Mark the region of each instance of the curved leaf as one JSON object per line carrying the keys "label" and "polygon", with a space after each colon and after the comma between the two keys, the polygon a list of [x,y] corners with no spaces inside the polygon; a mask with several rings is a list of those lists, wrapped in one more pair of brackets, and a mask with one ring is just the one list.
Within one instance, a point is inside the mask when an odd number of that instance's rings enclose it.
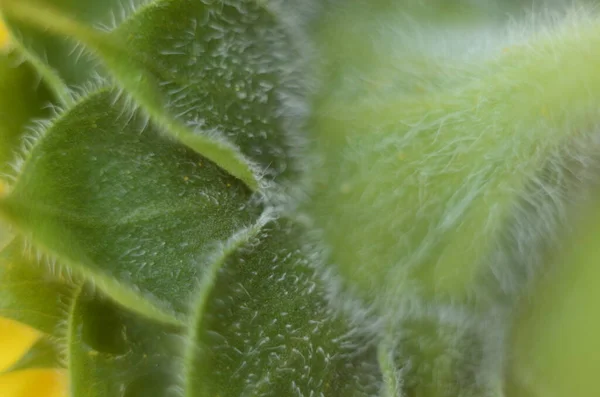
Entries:
{"label": "curved leaf", "polygon": [[[346,63],[337,52],[322,52],[338,68],[340,84],[333,84],[322,92],[317,102],[312,127],[314,147],[322,161],[314,163],[311,174],[315,182],[314,194],[306,205],[332,254],[331,259],[348,288],[370,302],[377,301],[382,312],[398,319],[405,302],[471,302],[476,299],[477,281],[481,271],[503,272],[504,263],[492,263],[491,254],[505,229],[507,219],[523,205],[527,184],[537,180],[550,161],[571,156],[565,148],[573,142],[586,140],[598,117],[597,103],[600,81],[596,72],[600,59],[593,50],[600,41],[600,25],[595,18],[568,19],[560,28],[536,34],[507,50],[502,43],[481,51],[482,59],[458,62],[461,72],[456,76],[445,68],[445,60],[458,61],[435,45],[436,40],[458,45],[471,44],[464,35],[476,41],[485,30],[481,28],[445,34],[445,30],[394,30],[402,16],[383,13],[369,19],[358,13],[339,30],[352,35],[366,37],[361,44],[369,50],[358,60]],[[423,71],[412,62],[417,56],[435,71],[437,80],[423,90],[397,87]],[[381,73],[381,62],[390,62],[386,52],[394,44],[404,65]],[[544,200],[565,204],[559,188],[551,184],[561,180],[541,184],[540,190],[549,190]],[[370,31],[380,24],[387,33],[370,40]],[[429,37],[428,46],[420,52],[419,31]],[[394,88],[384,92],[371,84],[383,78],[384,87]],[[353,71],[363,68],[361,79]]]}
{"label": "curved leaf", "polygon": [[34,244],[95,283],[120,303],[149,316],[173,322],[172,313],[185,314],[190,296],[200,278],[209,253],[218,241],[225,240],[239,228],[253,221],[258,212],[247,203],[251,193],[241,182],[223,172],[213,164],[184,146],[164,138],[148,120],[133,111],[112,91],[100,90],[84,99],[57,119],[34,146],[10,195],[0,202],[0,211],[8,220],[30,236]]}
{"label": "curved leaf", "polygon": [[375,396],[380,384],[376,355],[371,345],[362,341],[344,321],[327,307],[323,283],[316,275],[297,240],[298,229],[286,222],[280,223],[271,222],[254,238],[235,250],[216,268],[213,284],[204,286],[196,307],[197,312],[188,341],[186,364],[186,397],[325,396],[332,397]]}
{"label": "curved leaf", "polygon": [[16,320],[50,335],[55,335],[59,333],[59,326],[66,320],[68,309],[73,291],[71,285],[51,275],[45,265],[28,254],[20,238],[16,238],[0,252],[0,316]]}
{"label": "curved leaf", "polygon": [[[299,101],[299,60],[302,55],[282,19],[268,8],[268,2],[245,0],[206,2],[191,0],[157,1],[114,31],[114,37],[125,42],[124,48],[139,60],[145,69],[156,77],[154,90],[160,95],[160,102],[170,114],[183,121],[197,133],[212,133],[234,143],[246,156],[260,164],[262,172],[272,177],[290,170],[290,146],[294,126],[283,116],[294,116],[287,108],[293,100]],[[122,80],[125,87],[133,87],[132,83]],[[124,59],[119,59],[120,63],[125,67]]]}
{"label": "curved leaf", "polygon": [[[49,34],[45,29],[24,23],[17,18],[13,18],[7,12],[6,20],[14,35],[28,53],[37,60],[42,68],[47,68],[54,73],[70,87],[82,85],[90,80],[94,75],[103,73],[97,61],[74,42],[61,37]],[[92,0],[31,0],[30,4],[35,9],[47,7],[52,7],[62,12],[66,15],[85,24],[96,26],[100,28],[109,29],[118,23],[118,20],[123,20],[139,6],[149,0],[104,0],[100,1]]]}
{"label": "curved leaf", "polygon": [[246,0],[209,3],[191,0],[158,1],[144,8],[108,36],[87,28],[66,16],[49,9],[35,9],[27,2],[4,0],[8,12],[25,21],[80,40],[101,58],[117,80],[150,114],[180,140],[256,189],[262,176],[273,177],[292,170],[292,147],[300,145],[299,116],[304,113],[299,87],[300,55],[288,27],[261,2]]}
{"label": "curved leaf", "polygon": [[11,169],[10,165],[15,159],[16,152],[20,150],[23,144],[22,139],[26,132],[26,127],[37,119],[48,117],[50,113],[49,104],[55,99],[32,65],[26,61],[16,48],[6,53],[0,51],[0,180],[3,174],[10,173]]}
{"label": "curved leaf", "polygon": [[[578,15],[555,29],[532,35],[520,45],[496,44],[475,52],[479,58],[466,61],[447,54],[445,46],[472,44],[486,28],[461,27],[445,35],[445,29],[404,28],[401,15],[378,11],[368,14],[339,12],[333,18],[347,18],[342,25],[326,21],[324,30],[336,35],[321,37],[327,71],[336,79],[319,94],[312,123],[313,145],[321,161],[313,163],[311,177],[315,182],[314,194],[305,204],[346,288],[340,299],[358,295],[392,324],[399,349],[397,361],[405,373],[403,388],[408,396],[501,395],[506,334],[511,320],[505,302],[514,302],[526,290],[524,286],[539,274],[538,243],[558,230],[565,207],[587,181],[575,174],[599,147],[589,138],[596,133],[600,80],[596,72],[600,59],[593,50],[600,42],[600,20]],[[422,77],[426,87],[420,90],[412,76]],[[371,10],[371,3],[353,2]],[[404,370],[407,362],[412,364],[411,370]]]}
{"label": "curved leaf", "polygon": [[72,307],[69,325],[69,367],[71,382],[71,396],[100,397],[118,396],[127,397],[164,397],[175,396],[177,382],[180,369],[177,365],[178,345],[178,337],[173,329],[150,322],[120,308],[110,301],[84,288]]}

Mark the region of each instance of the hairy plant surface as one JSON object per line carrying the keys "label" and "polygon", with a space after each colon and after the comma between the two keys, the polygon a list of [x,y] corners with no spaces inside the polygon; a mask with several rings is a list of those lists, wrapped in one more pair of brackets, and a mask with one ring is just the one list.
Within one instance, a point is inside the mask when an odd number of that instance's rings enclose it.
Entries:
{"label": "hairy plant surface", "polygon": [[597,279],[600,160],[600,17],[594,3],[494,1],[291,0],[0,0],[0,10],[13,39],[0,58],[0,315],[26,324],[44,334],[6,374],[34,368],[66,368],[73,397],[538,397],[595,396],[599,322],[593,312]]}

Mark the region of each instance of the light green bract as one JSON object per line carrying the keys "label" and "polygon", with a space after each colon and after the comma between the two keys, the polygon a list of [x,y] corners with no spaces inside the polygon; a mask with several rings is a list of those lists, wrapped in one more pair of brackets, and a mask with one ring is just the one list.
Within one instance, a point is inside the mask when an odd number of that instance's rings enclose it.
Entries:
{"label": "light green bract", "polygon": [[0,10],[14,38],[10,49],[0,55],[0,187],[0,314],[39,329],[44,335],[10,371],[33,368],[67,367],[73,397],[595,397],[598,316],[589,311],[595,298],[600,162],[600,16],[592,1],[581,3],[500,1],[284,0],[0,0]]}

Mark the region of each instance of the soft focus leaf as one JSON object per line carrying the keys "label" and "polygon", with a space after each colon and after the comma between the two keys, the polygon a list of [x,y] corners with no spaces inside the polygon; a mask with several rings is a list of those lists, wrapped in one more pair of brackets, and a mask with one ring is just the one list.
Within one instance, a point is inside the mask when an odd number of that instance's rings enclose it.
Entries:
{"label": "soft focus leaf", "polygon": [[[600,24],[593,18],[566,22],[558,29],[529,37],[529,41],[506,50],[500,43],[486,48],[481,67],[439,49],[435,41],[457,43],[457,49],[473,45],[487,29],[477,26],[453,29],[444,25],[422,32],[424,43],[411,40],[422,31],[409,25],[406,31],[392,29],[404,20],[402,15],[376,14],[368,19],[354,9],[350,21],[339,28],[353,38],[365,37],[360,44],[365,52],[353,62],[346,62],[354,47],[349,44],[338,51],[322,51],[334,80],[318,99],[311,129],[314,145],[321,161],[315,162],[311,174],[315,182],[314,194],[307,206],[332,254],[331,260],[352,291],[368,301],[378,301],[382,310],[396,318],[405,301],[416,299],[456,302],[472,300],[479,274],[493,266],[490,256],[510,216],[522,207],[528,184],[537,182],[547,164],[571,156],[565,149],[574,141],[587,139],[598,115],[597,103],[600,84],[596,71],[600,61],[593,50],[600,41]],[[545,200],[559,203],[563,200],[554,184],[542,180],[539,191],[548,190]],[[390,33],[369,39],[369,32],[380,25],[390,28]],[[421,88],[404,83],[424,75]],[[504,262],[490,271],[502,273]],[[324,48],[331,39],[326,33],[322,39]],[[445,69],[446,61],[458,68]],[[391,69],[394,59],[399,66]],[[337,25],[325,23],[327,29]]]}
{"label": "soft focus leaf", "polygon": [[47,268],[36,259],[27,253],[20,238],[16,238],[0,252],[0,316],[13,319],[22,323],[26,324],[47,334],[54,335],[58,332],[57,326],[66,320],[66,315],[72,294],[72,287],[66,282],[50,274]]}
{"label": "soft focus leaf", "polygon": [[233,252],[216,265],[213,285],[206,285],[199,299],[196,317],[187,350],[186,395],[191,397],[286,396],[326,396],[330,397],[371,396],[377,393],[380,383],[376,357],[371,345],[362,341],[344,321],[327,307],[323,283],[316,275],[301,247],[296,243],[298,230],[287,223],[270,223],[253,239]]}
{"label": "soft focus leaf", "polygon": [[[1,250],[11,241],[13,237],[10,232],[8,228],[4,223],[0,221],[0,250]],[[0,197],[2,197],[7,189],[3,183],[4,182],[0,181]]]}
{"label": "soft focus leaf", "polygon": [[71,382],[71,395],[91,397],[169,397],[178,395],[176,385],[181,368],[176,365],[180,340],[174,330],[146,320],[117,306],[112,302],[84,288],[72,309],[69,327],[69,358]]}
{"label": "soft focus leaf", "polygon": [[1,212],[43,250],[57,257],[60,262],[89,278],[120,303],[146,315],[172,322],[172,310],[180,314],[187,312],[187,304],[203,271],[208,255],[216,242],[227,239],[235,230],[253,221],[255,212],[247,203],[250,193],[241,182],[227,175],[213,164],[184,146],[164,138],[147,120],[128,108],[113,92],[101,90],[84,99],[57,119],[34,147],[11,193],[1,204]]}
{"label": "soft focus leaf", "polygon": [[600,250],[598,243],[600,232],[600,208],[597,201],[579,208],[577,220],[563,235],[563,241],[548,252],[547,260],[555,265],[554,270],[550,272],[539,282],[534,294],[522,304],[513,334],[510,365],[508,394],[517,397],[559,397],[570,396],[591,397],[597,395],[597,376],[600,366],[598,356],[600,349],[600,312],[597,305],[600,294],[597,284],[600,279]]}

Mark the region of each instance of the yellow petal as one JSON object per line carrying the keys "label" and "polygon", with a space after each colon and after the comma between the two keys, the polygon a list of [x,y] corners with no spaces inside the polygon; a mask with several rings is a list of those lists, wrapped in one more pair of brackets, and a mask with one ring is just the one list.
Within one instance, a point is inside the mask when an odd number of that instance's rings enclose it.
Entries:
{"label": "yellow petal", "polygon": [[5,48],[8,46],[9,42],[9,36],[8,31],[3,21],[0,18],[0,49]]}
{"label": "yellow petal", "polygon": [[[26,353],[40,336],[39,332],[27,326],[11,320],[0,317],[0,371],[6,369],[12,365],[25,353]],[[4,396],[0,389],[0,396]]]}
{"label": "yellow petal", "polygon": [[5,397],[66,397],[68,393],[67,377],[65,371],[61,370],[37,369],[29,369],[5,374],[0,376],[0,396]]}

